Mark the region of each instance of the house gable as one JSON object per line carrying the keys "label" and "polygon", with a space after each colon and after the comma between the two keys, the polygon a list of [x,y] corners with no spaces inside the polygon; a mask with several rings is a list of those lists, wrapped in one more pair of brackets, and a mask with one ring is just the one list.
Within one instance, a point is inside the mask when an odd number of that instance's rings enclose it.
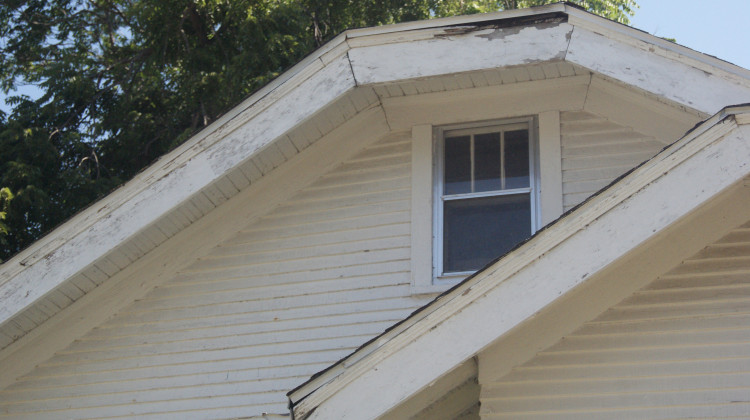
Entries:
{"label": "house gable", "polygon": [[[714,113],[719,107],[701,95],[697,98],[682,98],[680,92],[688,92],[680,82],[669,92],[657,89],[634,76],[621,75],[606,61],[591,63],[568,53],[575,44],[585,48],[592,39],[584,37],[576,44],[570,37],[574,29],[584,32],[595,26],[599,42],[606,37],[609,49],[622,47],[618,53],[632,55],[634,72],[655,56],[663,57],[664,69],[651,69],[654,76],[667,77],[685,71],[691,74],[699,72],[705,80],[692,78],[684,82],[707,86],[726,102],[741,102],[748,96],[747,75],[745,70],[585,13],[565,5],[552,5],[526,11],[431,21],[385,28],[350,31],[337,38],[213,124],[203,132],[147,170],[114,194],[89,209],[3,266],[0,294],[7,303],[0,312],[0,322],[7,324],[14,317],[15,330],[4,333],[11,341],[34,328],[55,313],[199,218],[254,180],[283,162],[300,148],[293,139],[309,140],[304,133],[295,134],[294,128],[311,121],[324,134],[327,123],[315,119],[329,106],[339,111],[334,119],[339,123],[352,115],[336,100],[354,88],[401,82],[405,79],[422,79],[458,71],[469,72],[505,66],[519,66],[546,61],[590,65],[597,73],[706,114]],[[437,46],[443,51],[468,51],[467,46],[483,43],[474,53],[484,58],[488,42],[502,43],[505,49],[528,42],[526,36],[557,47],[537,52],[531,48],[517,48],[513,54],[491,54],[487,60],[465,60],[462,68],[454,68],[456,60],[450,59],[428,68],[401,65],[398,61],[380,63],[375,73],[365,59],[380,60],[382,48],[409,48],[422,44],[421,54]],[[357,111],[371,94],[351,99]],[[528,25],[521,31],[502,29],[509,24]],[[59,287],[68,289],[69,293],[55,293]],[[148,227],[159,225],[159,233]],[[355,65],[354,56],[363,64]]]}
{"label": "house gable", "polygon": [[[287,233],[300,229],[300,219],[318,224],[322,209],[332,210],[329,228],[338,227],[354,240],[371,228],[356,223],[357,211],[399,217],[410,214],[411,219],[394,222],[396,229],[410,229],[406,237],[387,223],[372,229],[382,229],[358,248],[313,260],[325,262],[314,270],[340,268],[345,284],[330,278],[306,291],[321,287],[342,305],[356,307],[361,300],[349,294],[371,280],[374,292],[393,291],[394,312],[414,309],[434,295],[414,295],[399,270],[413,273],[414,249],[431,241],[414,234],[417,205],[426,203],[414,194],[420,159],[431,154],[430,146],[415,154],[415,135],[429,137],[434,128],[460,122],[493,121],[520,116],[536,116],[544,149],[543,204],[545,224],[670,142],[712,111],[712,103],[676,97],[676,92],[651,91],[647,82],[630,80],[600,61],[596,72],[554,51],[564,44],[570,50],[576,30],[593,30],[630,55],[647,51],[683,70],[699,69],[725,100],[749,97],[744,70],[602,20],[560,4],[526,11],[458,18],[346,32],[134,180],[1,268],[0,295],[5,303],[0,334],[0,361],[6,374],[0,379],[0,390],[39,366],[55,365],[58,355],[74,358],[89,353],[84,348],[103,330],[151,304],[169,306],[171,290],[186,294],[184,309],[233,303],[232,288],[254,289],[240,300],[263,306],[266,300],[290,299],[300,303],[309,297],[267,291],[284,284],[262,284],[269,279],[247,281],[241,272],[289,264],[301,268],[313,256],[260,250],[275,226]],[[484,57],[488,46],[512,48],[513,54],[490,54],[486,60],[456,64],[450,59],[435,67],[406,66],[389,56],[379,72],[368,65],[384,50],[410,51],[412,45],[421,45],[414,54],[426,54],[431,48],[468,53],[471,45],[477,57]],[[348,265],[337,265],[344,253],[369,258],[387,255],[403,267],[390,272],[362,273]],[[336,330],[299,323],[289,329],[314,329],[329,340],[329,347],[311,351],[341,355],[377,332],[369,328],[356,342],[336,343]],[[376,168],[379,162],[400,162],[394,172],[374,183],[355,181],[361,172],[350,167]],[[130,338],[107,336],[114,341],[168,358],[168,347],[129,342]],[[373,185],[399,192],[399,199],[380,201]],[[273,390],[274,411],[283,405],[279,397],[292,386],[286,383]],[[538,51],[513,47],[529,41],[525,37],[548,45]],[[323,254],[337,245],[322,241],[310,246]],[[222,278],[216,282],[194,280],[210,271]],[[312,371],[294,367],[288,377],[298,378]],[[325,208],[332,197],[342,200],[341,208]],[[183,287],[175,284],[189,277],[197,284]],[[254,223],[269,223],[269,229],[253,231]],[[16,404],[12,392],[4,394],[10,407]],[[398,174],[410,163],[410,179]],[[263,268],[255,266],[255,258],[265,259]],[[333,302],[310,300],[322,307]],[[604,167],[586,164],[606,161]],[[469,382],[462,392],[473,392]],[[248,345],[242,351],[260,351]]]}

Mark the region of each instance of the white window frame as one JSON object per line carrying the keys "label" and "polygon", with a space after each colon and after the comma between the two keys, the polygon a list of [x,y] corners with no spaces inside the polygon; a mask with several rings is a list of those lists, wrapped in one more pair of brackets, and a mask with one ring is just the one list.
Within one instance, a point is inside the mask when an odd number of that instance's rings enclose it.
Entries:
{"label": "white window frame", "polygon": [[[475,124],[445,124],[445,119],[439,119],[413,124],[411,129],[412,145],[411,165],[412,169],[411,202],[411,293],[415,295],[441,293],[455,284],[450,281],[435,283],[433,263],[434,188],[433,177],[435,176],[436,154],[440,130],[434,128],[449,129],[455,127],[467,127]],[[540,214],[538,226],[543,226],[555,220],[562,214],[563,208],[560,126],[560,111],[545,111],[533,115],[535,135],[532,147],[536,147],[535,157],[538,192],[537,210]],[[507,118],[500,116],[479,125],[501,124],[506,121],[511,121],[522,116],[511,115]]]}
{"label": "white window frame", "polygon": [[[539,227],[540,222],[539,201],[539,183],[536,118],[532,117],[523,117],[504,120],[455,125],[439,127],[434,130],[433,165],[433,236],[432,265],[433,269],[432,278],[433,285],[452,285],[474,273],[474,271],[455,272],[443,273],[443,213],[445,201],[484,197],[491,197],[509,195],[529,194],[530,202],[530,234],[534,233]],[[528,128],[529,134],[528,142],[529,152],[529,187],[509,190],[496,190],[485,192],[447,196],[443,195],[444,163],[444,141],[447,135],[473,135],[501,131],[513,130],[515,128]]]}

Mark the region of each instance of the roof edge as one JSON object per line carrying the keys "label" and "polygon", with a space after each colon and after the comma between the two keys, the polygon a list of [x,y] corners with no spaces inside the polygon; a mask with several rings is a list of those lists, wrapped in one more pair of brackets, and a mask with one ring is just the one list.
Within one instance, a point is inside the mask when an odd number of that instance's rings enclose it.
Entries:
{"label": "roof edge", "polygon": [[[117,246],[168,215],[170,210],[222,178],[237,164],[258,154],[275,139],[280,137],[278,130],[289,130],[314,113],[313,106],[301,106],[284,120],[284,125],[273,125],[266,121],[260,121],[251,140],[241,147],[222,141],[233,136],[238,129],[262,114],[289,108],[290,103],[314,102],[299,89],[305,88],[318,94],[320,100],[327,104],[357,86],[345,51],[339,47],[346,44],[346,36],[340,35],[270,83],[171,152],[159,159],[122,186],[76,215],[0,266],[0,295],[6,305],[0,306],[0,326],[4,324],[25,309],[42,299],[65,281],[110,254]],[[76,242],[98,244],[86,253],[75,252],[69,248]],[[164,199],[158,202],[145,200],[155,193]],[[332,80],[327,89],[322,88],[326,80]],[[65,261],[64,268],[59,265],[60,261]]]}
{"label": "roof edge", "polygon": [[677,42],[671,42],[640,29],[613,21],[591,13],[581,9],[575,6],[566,4],[565,12],[571,19],[571,24],[576,25],[589,26],[593,26],[607,30],[609,32],[624,35],[630,38],[658,46],[666,51],[683,56],[698,63],[722,70],[730,75],[741,78],[749,86],[748,80],[750,80],[750,70],[744,68],[735,64],[714,56],[709,55],[682,45]]}
{"label": "roof edge", "polygon": [[41,252],[45,254],[55,250],[49,246],[55,242],[56,236],[72,225],[76,225],[84,221],[92,214],[97,214],[105,209],[113,209],[109,204],[115,201],[124,190],[129,190],[141,185],[146,186],[158,180],[155,175],[171,167],[175,168],[174,162],[180,159],[188,160],[197,154],[205,151],[205,147],[221,139],[216,139],[212,142],[207,140],[211,135],[222,129],[238,117],[245,111],[261,101],[282,85],[301,73],[330,51],[347,41],[345,34],[340,34],[286,71],[269,83],[265,85],[207,126],[203,128],[184,143],[159,158],[129,180],[104,197],[78,213],[50,232],[0,265],[0,286],[7,280],[6,275],[9,266],[14,265],[26,266],[33,262],[35,256]]}

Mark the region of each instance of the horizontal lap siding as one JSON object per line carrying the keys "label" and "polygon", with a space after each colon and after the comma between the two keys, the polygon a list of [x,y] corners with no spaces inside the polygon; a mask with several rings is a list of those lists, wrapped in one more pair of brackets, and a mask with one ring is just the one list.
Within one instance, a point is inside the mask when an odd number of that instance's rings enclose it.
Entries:
{"label": "horizontal lap siding", "polygon": [[285,393],[347,354],[426,302],[426,298],[410,298],[410,145],[408,135],[384,139],[326,175],[186,269],[37,368],[13,386],[0,393],[0,418],[82,418],[123,416],[189,418],[249,417],[269,413],[288,413]]}
{"label": "horizontal lap siding", "polygon": [[750,418],[750,251],[750,228],[742,226],[593,320],[500,379],[482,385],[481,396],[482,419],[516,419],[687,418]]}
{"label": "horizontal lap siding", "polygon": [[616,178],[644,161],[649,159],[662,149],[663,145],[654,139],[609,121],[605,118],[584,112],[562,112],[561,120],[563,200],[564,210],[568,210],[609,184]]}

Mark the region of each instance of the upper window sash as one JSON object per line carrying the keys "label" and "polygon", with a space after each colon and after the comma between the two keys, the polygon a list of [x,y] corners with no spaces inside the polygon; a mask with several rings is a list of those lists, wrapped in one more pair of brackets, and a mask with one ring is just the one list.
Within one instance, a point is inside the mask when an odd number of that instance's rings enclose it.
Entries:
{"label": "upper window sash", "polygon": [[[473,271],[449,272],[443,272],[443,221],[444,202],[454,200],[509,195],[525,194],[529,196],[531,217],[530,234],[538,229],[538,182],[536,159],[536,135],[533,117],[511,120],[497,124],[476,123],[463,125],[455,128],[435,130],[435,141],[433,167],[434,192],[433,237],[433,284],[452,283],[473,273]],[[483,134],[512,132],[517,130],[528,130],[528,166],[527,183],[521,188],[506,188],[507,184],[502,182],[505,174],[499,174],[500,188],[478,191],[473,191],[476,187],[473,172],[469,192],[445,194],[445,139],[466,136],[472,138]],[[474,161],[474,150],[470,150],[471,158]],[[471,162],[471,170],[474,171],[474,162]]]}

